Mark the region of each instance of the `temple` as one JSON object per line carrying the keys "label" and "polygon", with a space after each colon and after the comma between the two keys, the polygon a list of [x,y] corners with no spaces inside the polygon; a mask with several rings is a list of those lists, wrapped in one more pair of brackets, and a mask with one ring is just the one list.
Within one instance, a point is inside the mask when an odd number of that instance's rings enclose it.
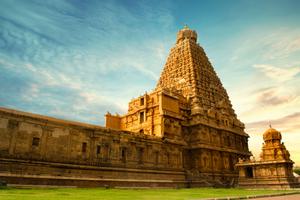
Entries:
{"label": "temple", "polygon": [[[58,119],[4,108],[0,108],[0,179],[6,181],[10,184],[30,184],[125,187],[167,187],[236,186],[238,182],[239,171],[235,166],[239,160],[249,160],[251,154],[248,149],[248,136],[244,130],[244,125],[237,117],[230,101],[228,95],[203,49],[197,42],[197,33],[186,26],[178,32],[176,42],[171,49],[157,85],[152,91],[130,101],[127,114],[121,115],[106,114],[106,127]],[[287,158],[287,152],[280,143],[276,156],[284,156],[283,165],[290,167],[292,162]],[[270,159],[269,139],[263,155],[265,159]]]}
{"label": "temple", "polygon": [[264,141],[261,154],[260,155],[260,160],[258,161],[246,159],[247,160],[240,159],[237,165],[236,165],[239,170],[239,186],[249,188],[287,188],[300,187],[299,183],[293,174],[293,166],[294,162],[290,159],[290,155],[283,142],[281,142],[282,137],[280,132],[270,126],[270,127],[263,135],[263,139]]}
{"label": "temple", "polygon": [[239,158],[247,158],[251,155],[248,149],[248,136],[244,131],[244,125],[237,117],[233,109],[227,93],[212,66],[202,47],[197,42],[197,33],[186,26],[178,32],[176,43],[171,50],[159,80],[155,89],[151,92],[133,100],[129,104],[128,113],[122,116],[106,114],[106,127],[118,130],[125,130],[130,132],[156,136],[161,138],[166,141],[181,145],[183,157],[183,166],[186,171],[188,179],[195,185],[204,185],[203,180],[213,180],[217,182],[230,183],[234,183],[237,177],[237,171],[233,168]]}

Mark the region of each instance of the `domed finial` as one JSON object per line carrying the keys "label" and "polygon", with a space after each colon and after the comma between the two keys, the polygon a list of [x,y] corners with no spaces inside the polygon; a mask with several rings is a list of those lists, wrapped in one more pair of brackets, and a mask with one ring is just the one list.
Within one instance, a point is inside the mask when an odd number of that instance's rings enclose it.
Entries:
{"label": "domed finial", "polygon": [[269,120],[269,127],[272,128],[271,122]]}
{"label": "domed finial", "polygon": [[176,43],[178,43],[182,41],[187,39],[194,42],[197,42],[197,35],[196,31],[192,30],[186,25],[185,25],[183,29],[179,30],[179,32],[177,34],[177,39]]}
{"label": "domed finial", "polygon": [[281,140],[281,133],[277,130],[273,128],[272,128],[271,124],[269,124],[270,128],[265,131],[263,135],[264,141],[267,142],[265,141],[276,140]]}

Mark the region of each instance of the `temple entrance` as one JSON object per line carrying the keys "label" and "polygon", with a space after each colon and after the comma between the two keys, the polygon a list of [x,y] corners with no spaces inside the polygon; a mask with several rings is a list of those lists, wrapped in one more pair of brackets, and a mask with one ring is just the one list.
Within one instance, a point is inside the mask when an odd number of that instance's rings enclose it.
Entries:
{"label": "temple entrance", "polygon": [[252,167],[246,167],[245,172],[246,178],[253,178],[253,171]]}

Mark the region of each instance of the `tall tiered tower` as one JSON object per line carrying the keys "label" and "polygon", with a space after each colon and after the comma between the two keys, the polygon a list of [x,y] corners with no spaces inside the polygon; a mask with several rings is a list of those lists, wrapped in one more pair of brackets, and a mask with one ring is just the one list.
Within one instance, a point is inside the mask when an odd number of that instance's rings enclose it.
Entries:
{"label": "tall tiered tower", "polygon": [[[235,114],[226,91],[223,87],[221,82],[211,64],[202,47],[197,42],[197,33],[186,26],[178,32],[175,46],[172,48],[156,88],[166,88],[180,90],[184,96],[190,99],[191,103],[191,109],[192,115],[197,114],[208,115],[207,111],[212,108],[217,109],[222,109],[222,112],[236,118]],[[214,110],[210,110],[210,114],[215,114]]]}
{"label": "tall tiered tower", "polygon": [[203,175],[215,178],[220,176],[222,180],[229,180],[237,174],[234,166],[239,157],[249,157],[247,140],[248,136],[244,131],[244,124],[239,121],[233,109],[230,101],[228,95],[203,49],[197,42],[197,33],[186,26],[178,32],[175,46],[172,48],[156,88],[162,88],[179,91],[187,99],[189,106],[189,110],[181,113],[188,113],[186,121],[182,123],[183,136],[188,144],[190,149],[186,152],[185,160],[186,168],[191,176],[190,179],[196,182],[203,180]]}
{"label": "tall tiered tower", "polygon": [[213,183],[229,183],[234,184],[238,174],[234,167],[239,158],[247,158],[251,155],[248,149],[248,136],[244,131],[244,124],[239,121],[233,109],[227,93],[212,66],[202,47],[197,42],[197,33],[186,26],[178,32],[175,46],[172,48],[158,82],[154,91],[131,101],[129,105],[128,113],[123,116],[114,116],[110,114],[106,115],[106,126],[112,128],[120,129],[143,134],[155,135],[171,142],[178,144],[183,145],[183,161],[188,180],[195,186],[208,185],[208,182]]}

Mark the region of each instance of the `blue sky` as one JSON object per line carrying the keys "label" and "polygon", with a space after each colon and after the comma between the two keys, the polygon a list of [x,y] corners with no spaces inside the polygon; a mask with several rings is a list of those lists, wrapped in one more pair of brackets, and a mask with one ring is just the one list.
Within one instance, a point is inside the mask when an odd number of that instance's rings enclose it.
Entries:
{"label": "blue sky", "polygon": [[186,1],[122,1],[46,0],[42,1],[18,0],[0,0],[0,106],[12,108],[67,119],[103,125],[106,111],[124,113],[127,109],[127,103],[133,98],[153,89],[165,62],[170,49],[175,43],[177,31],[185,24],[198,32],[198,41],[205,50],[229,94],[234,107],[240,119],[246,123],[247,131],[251,135],[250,146],[255,155],[260,151],[262,139],[261,134],[267,128],[269,121],[283,133],[283,138],[295,161],[300,165],[300,150],[296,150],[300,143],[300,86],[300,1],[280,0],[238,0]]}

